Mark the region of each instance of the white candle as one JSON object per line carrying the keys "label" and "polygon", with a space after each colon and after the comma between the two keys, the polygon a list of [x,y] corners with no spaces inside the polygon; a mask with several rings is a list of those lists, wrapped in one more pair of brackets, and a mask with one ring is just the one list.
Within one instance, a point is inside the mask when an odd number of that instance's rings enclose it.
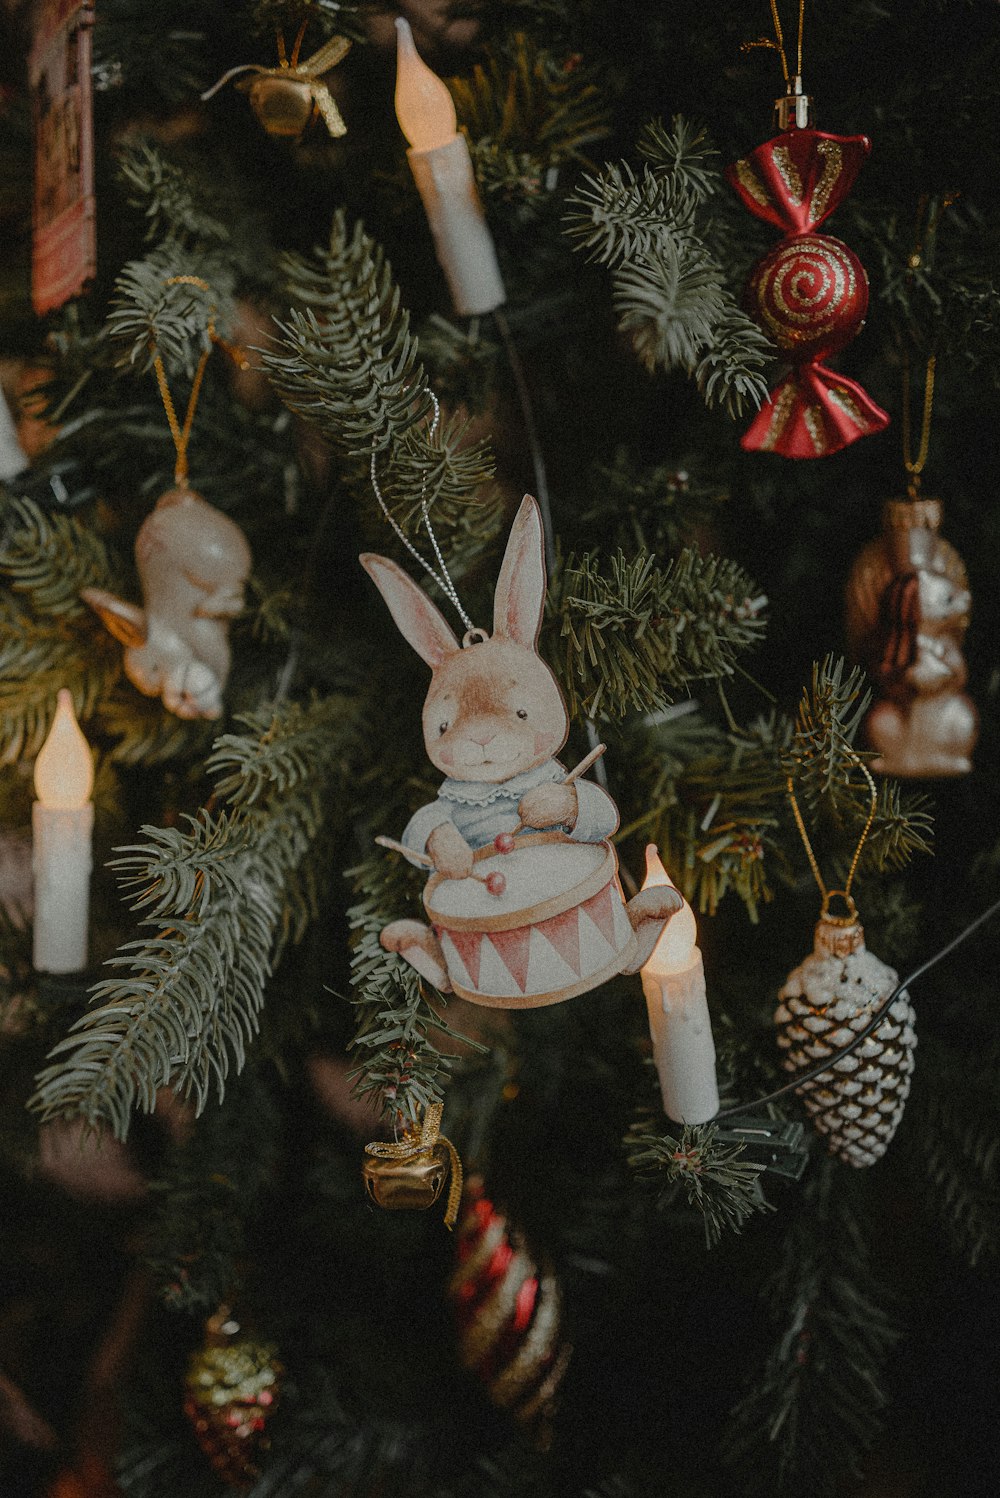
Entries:
{"label": "white candle", "polygon": [[408,21],[397,17],[397,74],[395,104],[398,121],[410,145],[408,160],[427,215],[439,261],[447,279],[456,311],[461,315],[485,314],[504,304],[506,297],[493,243],[477,191],[470,154],[464,137],[458,133],[455,106],[446,85],[419,57]]}
{"label": "white candle", "polygon": [[71,693],[65,688],[58,693],[58,705],[52,727],[37,758],[33,775],[37,800],[33,807],[33,867],[35,880],[34,965],[37,971],[64,973],[83,971],[87,964],[89,912],[89,883],[92,864],[91,843],[94,809],[90,799],[94,776],[92,753],[76,720]]}
{"label": "white candle", "polygon": [[[703,961],[697,942],[697,929],[693,911],[685,899],[682,910],[671,918],[642,971],[643,990],[647,1001],[652,1042],[665,1114],[677,1123],[697,1124],[709,1121],[720,1109],[715,1067],[715,1050],[707,1002]],[[643,887],[674,884],[663,866],[654,844],[646,848],[647,871]]]}

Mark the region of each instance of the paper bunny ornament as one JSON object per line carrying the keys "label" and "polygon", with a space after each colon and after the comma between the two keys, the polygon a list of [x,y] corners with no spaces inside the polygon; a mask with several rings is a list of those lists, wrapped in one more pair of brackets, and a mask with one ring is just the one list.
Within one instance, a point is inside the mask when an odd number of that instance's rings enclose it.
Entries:
{"label": "paper bunny ornament", "polygon": [[408,919],[393,921],[381,931],[382,946],[398,953],[436,986],[482,1004],[518,1009],[554,1003],[590,989],[619,972],[635,972],[649,956],[665,924],[682,904],[675,890],[661,887],[642,891],[626,904],[617,877],[617,859],[609,839],[618,826],[617,806],[603,789],[584,779],[572,784],[555,756],[567,740],[569,720],[561,689],[536,649],[546,591],[541,515],[535,500],[526,495],[513,524],[495,592],[493,634],[470,629],[461,644],[435,605],[399,566],[372,553],[361,557],[403,636],[433,672],[422,715],[427,756],[447,776],[436,800],[414,813],[400,843],[410,861],[434,870],[423,895],[430,924]]}
{"label": "paper bunny ornament", "polygon": [[111,634],[125,645],[124,669],[130,681],[146,696],[161,696],[165,707],[181,718],[219,718],[231,660],[228,638],[229,621],[243,609],[243,589],[252,562],[247,541],[237,524],[187,487],[176,487],[163,494],[138,531],[135,546],[136,565],[142,587],[144,607],[131,604],[100,588],[86,588],[80,596],[96,611]]}

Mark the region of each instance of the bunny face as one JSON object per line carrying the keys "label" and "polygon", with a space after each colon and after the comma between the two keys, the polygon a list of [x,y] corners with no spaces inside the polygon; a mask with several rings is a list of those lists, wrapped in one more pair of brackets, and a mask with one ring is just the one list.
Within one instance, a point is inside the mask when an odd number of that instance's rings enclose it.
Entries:
{"label": "bunny face", "polygon": [[564,745],[568,731],[568,716],[557,681],[535,650],[544,605],[545,575],[541,521],[537,503],[526,495],[512,526],[494,597],[494,629],[492,637],[461,648],[454,634],[431,600],[394,562],[368,554],[360,559],[382,594],[401,633],[432,670],[432,682],[422,715],[425,741],[431,762],[451,778],[499,784],[544,763]]}
{"label": "bunny face", "polygon": [[435,767],[454,779],[499,783],[545,762],[565,744],[569,722],[558,685],[546,665],[532,651],[503,638],[496,637],[450,654],[435,672],[423,712],[423,730],[428,756]]}

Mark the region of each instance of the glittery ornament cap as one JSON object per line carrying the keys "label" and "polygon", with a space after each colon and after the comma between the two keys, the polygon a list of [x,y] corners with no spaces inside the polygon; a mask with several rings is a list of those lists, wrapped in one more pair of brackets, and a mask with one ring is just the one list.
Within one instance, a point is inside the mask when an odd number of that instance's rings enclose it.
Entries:
{"label": "glittery ornament cap", "polygon": [[848,924],[821,917],[815,928],[814,939],[814,954],[819,957],[846,957],[864,948],[864,932],[861,923],[855,919]]}

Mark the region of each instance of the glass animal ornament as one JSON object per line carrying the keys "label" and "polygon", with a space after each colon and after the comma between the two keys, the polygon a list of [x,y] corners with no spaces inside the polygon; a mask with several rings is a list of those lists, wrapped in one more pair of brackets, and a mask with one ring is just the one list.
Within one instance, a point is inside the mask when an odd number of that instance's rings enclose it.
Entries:
{"label": "glass animal ornament", "polygon": [[135,542],[135,559],[144,599],[142,608],[100,588],[86,588],[81,595],[114,637],[125,645],[124,670],[130,681],[145,695],[161,697],[166,708],[181,718],[219,718],[231,661],[228,637],[229,622],[243,610],[243,589],[251,568],[251,553],[245,537],[236,523],[183,484],[164,493],[140,528]]}
{"label": "glass animal ornament", "polygon": [[940,533],[942,506],[937,498],[892,499],[885,505],[882,534],[864,547],[854,563],[846,588],[846,631],[849,649],[878,686],[880,696],[865,719],[864,734],[870,748],[877,752],[872,769],[902,778],[947,778],[969,773],[978,732],[978,716],[972,700],[963,689],[968,675],[962,648],[972,600],[965,566],[958,552]]}

